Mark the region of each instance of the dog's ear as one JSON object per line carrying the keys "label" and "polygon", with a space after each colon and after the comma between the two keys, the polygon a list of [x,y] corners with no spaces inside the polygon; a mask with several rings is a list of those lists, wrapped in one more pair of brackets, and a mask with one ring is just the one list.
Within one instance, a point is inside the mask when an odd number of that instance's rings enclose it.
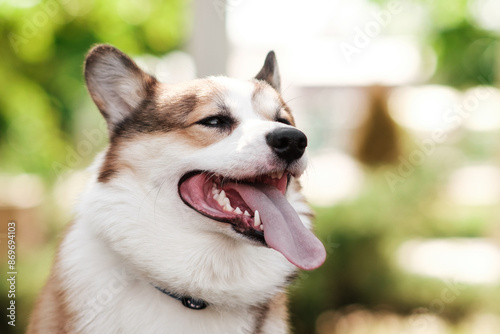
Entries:
{"label": "dog's ear", "polygon": [[91,49],[87,55],[85,62],[85,77],[88,90],[94,102],[106,120],[111,134],[116,125],[125,119],[149,97],[153,94],[155,88],[158,83],[155,78],[141,70],[132,59],[119,50],[109,45],[98,45]]}
{"label": "dog's ear", "polygon": [[262,68],[256,76],[256,79],[265,81],[273,87],[276,91],[280,92],[281,81],[279,71],[278,65],[274,51],[270,51],[267,55],[264,64]]}

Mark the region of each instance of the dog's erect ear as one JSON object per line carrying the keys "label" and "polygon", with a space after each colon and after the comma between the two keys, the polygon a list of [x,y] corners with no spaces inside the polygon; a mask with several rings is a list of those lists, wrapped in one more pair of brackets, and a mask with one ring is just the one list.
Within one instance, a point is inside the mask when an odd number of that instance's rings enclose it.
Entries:
{"label": "dog's erect ear", "polygon": [[262,68],[256,76],[256,79],[265,81],[273,87],[276,91],[280,92],[281,81],[279,71],[278,65],[274,51],[270,51],[267,55],[264,64]]}
{"label": "dog's erect ear", "polygon": [[115,126],[129,116],[147,98],[152,95],[158,82],[155,78],[141,70],[133,60],[119,50],[109,45],[97,45],[88,52],[85,62],[85,77],[88,90],[94,102],[108,123],[108,129],[112,132]]}

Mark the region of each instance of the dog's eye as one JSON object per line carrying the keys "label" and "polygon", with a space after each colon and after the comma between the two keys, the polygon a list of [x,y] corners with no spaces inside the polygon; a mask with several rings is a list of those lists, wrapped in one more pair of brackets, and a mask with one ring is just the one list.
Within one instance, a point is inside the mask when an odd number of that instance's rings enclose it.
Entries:
{"label": "dog's eye", "polygon": [[209,127],[220,128],[226,128],[231,127],[234,123],[233,119],[229,117],[225,116],[211,116],[203,119],[197,122],[197,124],[198,124]]}
{"label": "dog's eye", "polygon": [[277,118],[276,121],[287,125],[292,125],[292,123],[288,120],[284,118]]}

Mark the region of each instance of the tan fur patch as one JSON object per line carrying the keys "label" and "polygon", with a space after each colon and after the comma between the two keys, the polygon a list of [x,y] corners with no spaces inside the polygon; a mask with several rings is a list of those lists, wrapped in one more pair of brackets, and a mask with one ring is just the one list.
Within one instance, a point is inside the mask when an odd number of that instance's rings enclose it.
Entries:
{"label": "tan fur patch", "polygon": [[[263,81],[258,81],[253,81],[255,88],[252,97],[252,103],[255,111],[262,117],[269,120],[276,121],[280,119],[284,119],[294,126],[295,126],[295,122],[290,110],[290,109],[279,93],[275,90],[267,83]],[[276,105],[269,109],[269,105],[270,105],[274,99]]]}
{"label": "tan fur patch", "polygon": [[270,310],[269,315],[270,317],[280,319],[285,319],[287,323],[288,321],[288,317],[289,317],[287,304],[288,306],[288,298],[287,294],[284,292],[279,295],[278,295],[272,300],[271,301],[269,307]]}
{"label": "tan fur patch", "polygon": [[106,153],[104,162],[101,167],[98,177],[98,181],[105,183],[107,182],[117,173],[119,164],[118,163],[118,158],[116,153],[118,149],[117,149],[116,145],[111,144],[110,147]]}
{"label": "tan fur patch", "polygon": [[288,119],[290,122],[292,126],[296,126],[295,120],[292,113],[290,108],[289,107],[283,99],[281,95],[279,95],[280,103],[281,103],[283,112],[285,116],[284,118]]}
{"label": "tan fur patch", "polygon": [[266,304],[261,305],[260,307],[256,308],[256,322],[253,334],[262,334],[267,319],[281,319],[288,324],[288,311],[287,306],[288,302],[288,298],[285,292],[277,295]]}
{"label": "tan fur patch", "polygon": [[[73,319],[75,319],[74,315],[69,308],[69,300],[60,275],[59,262],[61,248],[58,246],[58,252],[55,257],[54,263],[48,280],[37,299],[26,333],[29,334],[44,334],[49,333],[60,334],[71,333],[75,325]],[[63,240],[67,234],[72,224],[69,224],[65,230]]]}
{"label": "tan fur patch", "polygon": [[127,142],[140,136],[157,135],[161,136],[167,133],[175,134],[181,142],[182,141],[195,148],[206,147],[224,138],[227,134],[195,124],[202,119],[220,112],[219,98],[222,89],[208,79],[200,79],[185,84],[177,85],[171,85],[161,84],[154,95],[149,97],[143,104],[141,109],[136,110],[133,114],[115,127],[110,139],[110,144],[98,177],[99,182],[107,182],[122,168],[126,167],[123,161],[120,161],[120,151],[125,148]]}

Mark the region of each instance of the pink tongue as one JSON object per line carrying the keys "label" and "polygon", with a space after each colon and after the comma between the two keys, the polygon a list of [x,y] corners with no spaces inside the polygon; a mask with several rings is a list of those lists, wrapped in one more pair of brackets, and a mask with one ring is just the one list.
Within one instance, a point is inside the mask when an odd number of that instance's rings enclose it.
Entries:
{"label": "pink tongue", "polygon": [[261,185],[231,184],[230,187],[236,190],[247,204],[253,211],[258,210],[264,227],[264,237],[268,245],[282,254],[292,263],[298,267],[305,270],[310,270],[315,269],[322,265],[326,257],[326,252],[324,247],[320,240],[310,231],[304,226],[296,212],[283,195],[276,187],[269,185]]}

